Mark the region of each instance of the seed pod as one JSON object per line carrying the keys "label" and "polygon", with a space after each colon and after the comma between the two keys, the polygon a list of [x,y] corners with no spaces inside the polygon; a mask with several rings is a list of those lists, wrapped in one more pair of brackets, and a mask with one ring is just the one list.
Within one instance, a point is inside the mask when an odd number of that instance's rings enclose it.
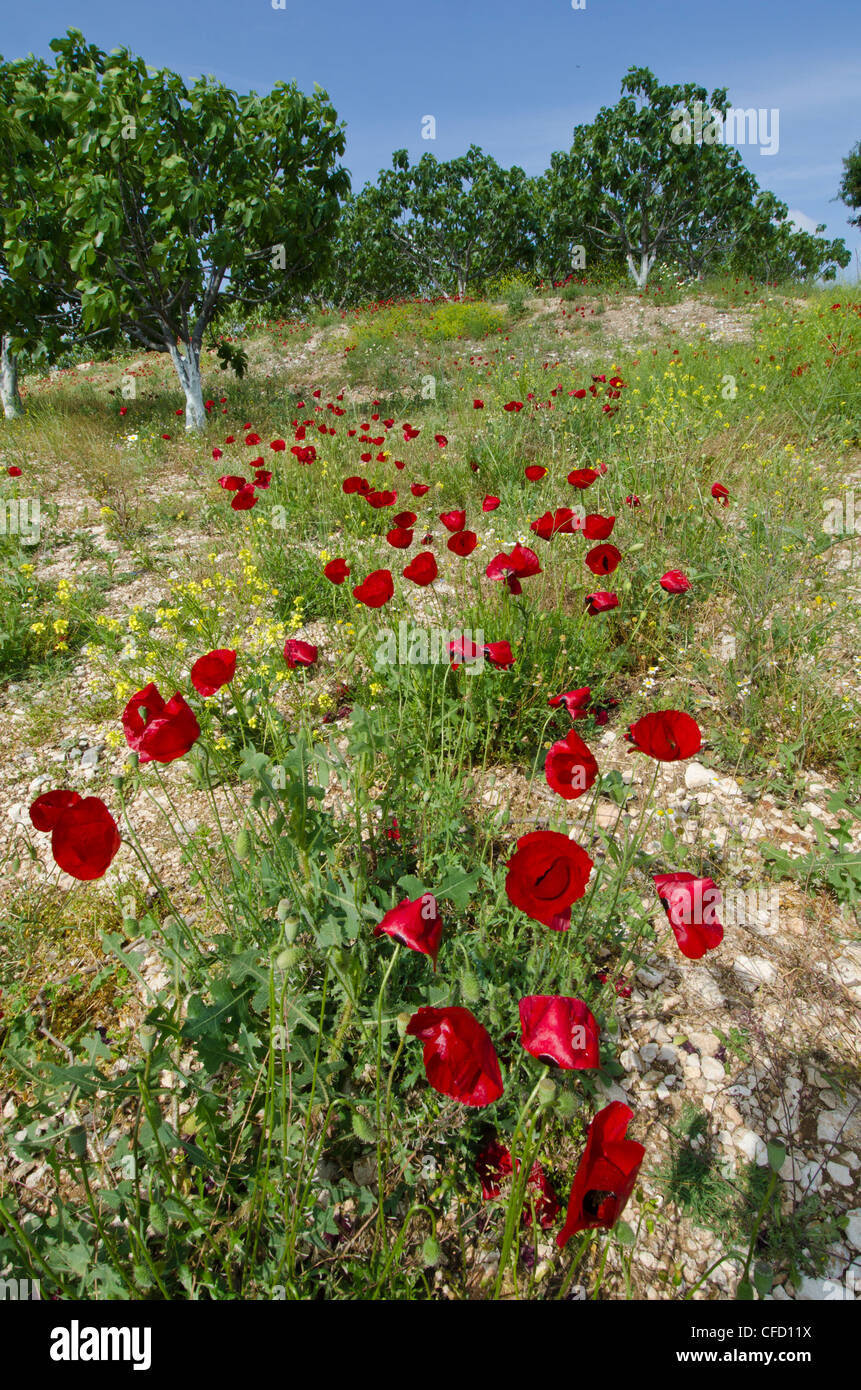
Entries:
{"label": "seed pod", "polygon": [[149,1221],[155,1232],[160,1235],[166,1235],[168,1228],[168,1216],[164,1207],[160,1203],[152,1202],[149,1208]]}
{"label": "seed pod", "polygon": [[467,971],[461,978],[460,982],[462,994],[466,1002],[471,1004],[478,1002],[481,996],[481,990],[480,983],[476,975],[472,971]]}
{"label": "seed pod", "polygon": [[250,833],[244,826],[235,838],[233,846],[236,857],[241,861],[250,857],[252,845]]}

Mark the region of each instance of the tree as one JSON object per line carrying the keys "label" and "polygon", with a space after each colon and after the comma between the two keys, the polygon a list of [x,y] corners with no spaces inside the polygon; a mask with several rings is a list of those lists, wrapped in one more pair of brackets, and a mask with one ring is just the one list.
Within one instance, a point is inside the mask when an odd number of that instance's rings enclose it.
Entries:
{"label": "tree", "polygon": [[376,185],[367,185],[360,196],[378,255],[395,254],[411,266],[421,289],[463,295],[471,284],[489,278],[506,269],[526,269],[534,263],[535,215],[532,184],[521,168],[504,169],[476,146],[471,146],[465,155],[442,163],[428,152],[412,167],[406,149],[394,152],[391,169],[381,171]]}
{"label": "tree", "polygon": [[838,196],[849,208],[855,211],[857,215],[848,219],[849,224],[861,228],[861,143],[860,141],[843,161],[844,170]]}
{"label": "tree", "polygon": [[[199,366],[204,336],[216,310],[229,304],[249,307],[280,299],[289,285],[310,284],[324,259],[349,177],[335,162],[344,151],[344,133],[323,90],[306,97],[292,84],[278,83],[269,95],[238,95],[213,78],[199,78],[190,88],[175,72],[151,69],[123,48],[106,54],[85,45],[80,31],[73,30],[50,44],[57,57],[47,93],[63,113],[72,131],[62,151],[66,215],[71,241],[70,257],[85,328],[117,327],[147,348],[169,353],[186,397],[186,429],[200,429],[206,421]],[[34,94],[22,93],[15,115],[24,121],[32,114]]]}
{"label": "tree", "polygon": [[340,308],[388,299],[420,295],[422,286],[418,268],[387,235],[381,219],[374,186],[370,184],[357,195],[350,195],[343,204],[332,246],[331,258],[315,285],[316,297],[326,304]]}
{"label": "tree", "polygon": [[[39,113],[35,110],[48,85],[48,66],[32,56],[13,63],[0,62],[0,146],[5,154],[0,166],[0,399],[7,419],[21,413],[17,366],[18,356],[25,348],[31,361],[51,354],[80,329],[80,301],[69,262],[70,241],[59,193],[64,181],[58,153],[64,138],[63,115],[54,104],[42,100]],[[17,94],[26,89],[31,93],[31,120],[25,122],[14,114]]]}
{"label": "tree", "polygon": [[[556,206],[551,234],[556,239],[552,251],[558,258],[560,237],[588,238],[599,251],[623,257],[637,288],[643,289],[659,257],[685,262],[697,274],[726,240],[745,209],[749,209],[757,186],[736,152],[721,144],[717,126],[728,110],[726,89],[716,89],[708,100],[706,90],[689,83],[662,87],[650,70],[631,67],[623,80],[621,99],[614,108],[602,108],[592,123],[576,128],[570,153],[554,156],[545,179],[545,200]],[[705,126],[690,117],[707,113]]]}

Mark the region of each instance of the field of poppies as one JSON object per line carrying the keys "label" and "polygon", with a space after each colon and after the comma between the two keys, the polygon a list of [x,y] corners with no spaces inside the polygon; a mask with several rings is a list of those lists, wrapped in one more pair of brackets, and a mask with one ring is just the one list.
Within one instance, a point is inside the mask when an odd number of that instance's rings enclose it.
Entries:
{"label": "field of poppies", "polygon": [[190,435],[166,354],[77,362],[24,382],[25,414],[0,426],[0,810],[7,828],[0,851],[0,1265],[66,1299],[794,1298],[806,1279],[841,1278],[861,1247],[851,1191],[861,1161],[859,859],[861,752],[857,647],[861,304],[852,288],[815,292],[735,281],[633,295],[584,282],[492,303],[412,302],[275,322],[221,322],[218,333],[248,364],[238,379],[205,357],[206,435]]}

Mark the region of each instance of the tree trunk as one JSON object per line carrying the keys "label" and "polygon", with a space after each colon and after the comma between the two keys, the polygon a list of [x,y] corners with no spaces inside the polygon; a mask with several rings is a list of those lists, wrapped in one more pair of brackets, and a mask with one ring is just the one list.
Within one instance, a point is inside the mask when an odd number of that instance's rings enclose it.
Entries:
{"label": "tree trunk", "polygon": [[629,252],[626,257],[627,265],[638,290],[642,291],[646,286],[649,275],[655,263],[656,254],[643,251],[640,257],[640,267],[637,271],[633,257]]}
{"label": "tree trunk", "polygon": [[9,350],[10,337],[4,333],[0,342],[0,398],[2,402],[5,418],[10,419],[19,416],[23,413],[22,404],[18,389],[17,368],[17,362],[15,357]]}
{"label": "tree trunk", "polygon": [[205,427],[207,413],[204,406],[200,373],[199,354],[190,344],[185,344],[184,356],[175,345],[170,347],[170,355],[184,392],[186,401],[185,423],[187,432],[199,432]]}

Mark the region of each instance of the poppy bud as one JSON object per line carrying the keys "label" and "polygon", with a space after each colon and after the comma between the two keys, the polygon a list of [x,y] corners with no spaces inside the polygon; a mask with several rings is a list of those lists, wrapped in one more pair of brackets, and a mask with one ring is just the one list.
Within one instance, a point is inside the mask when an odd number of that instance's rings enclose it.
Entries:
{"label": "poppy bud", "polygon": [[164,1207],[160,1203],[154,1202],[150,1204],[148,1216],[150,1224],[157,1235],[164,1235],[167,1233],[169,1221],[167,1213]]}
{"label": "poppy bud", "polygon": [[471,972],[467,972],[461,978],[461,989],[463,996],[467,1003],[476,1003],[480,999],[481,993],[480,984],[475,974]]}
{"label": "poppy bud", "polygon": [[287,971],[299,964],[305,955],[305,951],[303,947],[299,946],[288,946],[277,957],[276,964],[279,969]]}
{"label": "poppy bud", "polygon": [[251,851],[251,838],[247,828],[243,828],[237,835],[234,840],[233,847],[237,859],[242,860],[249,858]]}
{"label": "poppy bud", "polygon": [[412,1015],[409,1011],[403,1011],[397,1017],[397,1028],[399,1037],[402,1039],[406,1036],[406,1029],[411,1019]]}
{"label": "poppy bud", "polygon": [[145,1054],[150,1054],[154,1049],[156,1038],[156,1029],[150,1025],[145,1025],[140,1028],[139,1038],[142,1049]]}
{"label": "poppy bud", "polygon": [[278,903],[276,911],[277,920],[282,923],[285,922],[290,912],[291,902],[290,898],[282,898]]}
{"label": "poppy bud", "polygon": [[538,1088],[538,1101],[541,1108],[546,1108],[553,1104],[557,1093],[557,1087],[555,1082],[549,1077],[545,1077],[540,1082]]}
{"label": "poppy bud", "polygon": [[284,934],[286,942],[290,945],[294,943],[298,934],[300,926],[300,920],[294,916],[284,919]]}
{"label": "poppy bud", "polygon": [[578,1108],[577,1099],[573,1093],[566,1090],[559,1093],[555,1108],[557,1115],[562,1119],[570,1119],[574,1117]]}
{"label": "poppy bud", "polygon": [[422,1253],[422,1258],[425,1266],[435,1267],[441,1262],[442,1252],[438,1241],[433,1237],[429,1237],[423,1242]]}

